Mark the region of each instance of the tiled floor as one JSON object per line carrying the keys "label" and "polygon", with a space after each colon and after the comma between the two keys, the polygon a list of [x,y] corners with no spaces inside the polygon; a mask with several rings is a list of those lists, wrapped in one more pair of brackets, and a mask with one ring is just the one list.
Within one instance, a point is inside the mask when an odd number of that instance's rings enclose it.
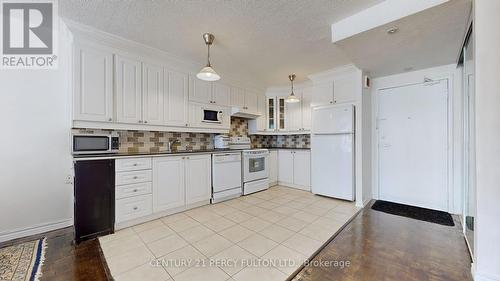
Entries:
{"label": "tiled floor", "polygon": [[292,273],[358,211],[353,203],[317,196],[307,192],[279,186],[275,186],[268,190],[217,204],[205,206],[122,230],[99,239],[112,275],[117,280],[163,280],[186,281],[207,280],[214,281],[235,280],[239,281],[254,280],[284,280]]}

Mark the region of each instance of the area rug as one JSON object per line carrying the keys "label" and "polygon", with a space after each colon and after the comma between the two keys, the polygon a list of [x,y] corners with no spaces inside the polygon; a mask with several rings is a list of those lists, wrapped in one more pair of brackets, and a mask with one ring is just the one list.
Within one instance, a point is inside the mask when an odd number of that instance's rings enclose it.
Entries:
{"label": "area rug", "polygon": [[37,281],[41,276],[41,268],[45,258],[46,238],[40,239],[2,248],[0,250],[0,280],[25,281]]}
{"label": "area rug", "polygon": [[453,219],[450,214],[442,211],[433,210],[424,208],[401,204],[379,200],[378,200],[372,205],[372,209],[375,210],[391,214],[434,223],[449,226],[455,226]]}

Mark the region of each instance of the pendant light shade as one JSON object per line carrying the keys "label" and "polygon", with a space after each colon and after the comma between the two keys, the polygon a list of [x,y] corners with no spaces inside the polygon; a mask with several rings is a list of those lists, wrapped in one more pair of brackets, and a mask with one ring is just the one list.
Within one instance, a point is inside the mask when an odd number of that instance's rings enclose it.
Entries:
{"label": "pendant light shade", "polygon": [[207,55],[207,62],[206,66],[202,68],[198,74],[196,75],[198,79],[206,81],[216,81],[220,79],[221,77],[217,73],[211,66],[210,57],[210,47],[215,39],[214,35],[209,33],[205,33],[204,35],[203,33],[203,38],[207,47],[208,50]]}
{"label": "pendant light shade", "polygon": [[295,74],[290,74],[288,77],[291,82],[291,93],[285,100],[285,102],[290,103],[296,103],[300,102],[300,100],[294,93],[294,91],[293,82],[296,76]]}

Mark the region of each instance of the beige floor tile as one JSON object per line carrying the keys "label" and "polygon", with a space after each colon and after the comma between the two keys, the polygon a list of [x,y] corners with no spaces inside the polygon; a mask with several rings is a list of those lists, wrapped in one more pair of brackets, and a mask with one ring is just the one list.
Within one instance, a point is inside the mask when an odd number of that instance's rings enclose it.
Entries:
{"label": "beige floor tile", "polygon": [[271,262],[270,264],[274,264],[277,269],[288,275],[292,274],[295,270],[301,266],[307,258],[306,256],[282,245],[281,244],[267,253],[262,257],[263,260],[267,260]]}
{"label": "beige floor tile", "polygon": [[198,208],[191,211],[187,211],[186,214],[195,220],[202,223],[208,221],[216,219],[221,217],[219,215],[202,208]]}
{"label": "beige floor tile", "polygon": [[170,215],[162,218],[160,219],[163,223],[167,225],[174,222],[188,218],[190,217],[188,216],[183,213],[178,213],[176,214]]}
{"label": "beige floor tile", "polygon": [[209,281],[207,280],[214,281],[224,281],[230,278],[224,271],[217,267],[193,267],[185,271],[174,277],[175,281]]}
{"label": "beige floor tile", "polygon": [[268,211],[267,209],[255,206],[250,206],[252,207],[245,208],[240,211],[242,211],[253,216],[257,216],[262,214]]}
{"label": "beige floor tile", "polygon": [[160,225],[156,227],[148,229],[138,233],[139,237],[146,243],[154,242],[155,241],[173,234],[176,233],[168,227],[166,226],[160,221]]}
{"label": "beige floor tile", "polygon": [[119,275],[114,279],[117,281],[141,281],[145,280],[152,281],[163,281],[172,280],[168,274],[163,267],[159,266],[153,266],[149,263],[140,266]]}
{"label": "beige floor tile", "polygon": [[256,206],[267,209],[268,210],[269,210],[279,207],[280,205],[276,203],[269,201],[265,201],[263,202],[256,205]]}
{"label": "beige floor tile", "polygon": [[317,216],[321,216],[327,213],[329,210],[324,208],[316,207],[312,205],[310,205],[304,209],[304,211],[312,214]]}
{"label": "beige floor tile", "polygon": [[345,202],[339,204],[339,205],[332,209],[333,210],[336,212],[341,213],[343,213],[351,215],[355,214],[359,209],[353,204],[355,203],[343,203]]}
{"label": "beige floor tile", "polygon": [[260,234],[278,243],[280,243],[291,237],[291,236],[295,234],[296,233],[292,231],[281,226],[274,224],[273,224],[269,226],[260,231],[259,234]]}
{"label": "beige floor tile", "polygon": [[266,200],[270,200],[275,198],[275,195],[273,195],[270,193],[263,191],[265,192],[258,192],[251,195],[251,196]]}
{"label": "beige floor tile", "polygon": [[233,243],[220,235],[216,234],[215,234],[194,243],[191,245],[193,246],[203,254],[208,257],[210,257],[233,245]]}
{"label": "beige floor tile", "polygon": [[323,245],[323,243],[313,239],[301,234],[297,233],[298,234],[295,234],[291,237],[283,242],[282,245],[283,245],[304,255],[307,257],[309,257]]}
{"label": "beige floor tile", "polygon": [[234,211],[236,212],[229,213],[224,216],[226,218],[237,223],[240,223],[244,221],[248,220],[252,218],[252,216],[248,214],[241,211]]}
{"label": "beige floor tile", "polygon": [[250,207],[253,204],[246,203],[242,201],[237,199],[233,199],[233,200],[222,202],[226,205],[230,207],[235,208],[239,210]]}
{"label": "beige floor tile", "polygon": [[242,240],[254,234],[254,232],[240,225],[235,225],[231,227],[219,232],[220,235],[234,243],[240,242]]}
{"label": "beige floor tile", "polygon": [[219,204],[213,205],[213,207],[209,209],[220,216],[222,216],[230,213],[239,210],[229,206],[222,203],[217,203]]}
{"label": "beige floor tile", "polygon": [[236,223],[230,220],[223,217],[221,217],[214,220],[210,220],[202,224],[216,232],[219,232],[232,226],[236,225]]}
{"label": "beige floor tile", "polygon": [[[334,228],[329,227],[327,228],[322,226],[318,224],[310,224],[301,230],[299,233],[304,235],[308,237],[323,243],[327,241],[336,231]],[[340,224],[339,227],[340,229]]]}
{"label": "beige floor tile", "polygon": [[133,235],[130,235],[117,239],[101,244],[101,247],[104,253],[106,258],[122,254],[130,250],[144,245],[144,244],[138,235],[134,233]]}
{"label": "beige floor tile", "polygon": [[292,201],[288,203],[287,202],[286,206],[299,210],[303,210],[310,204],[306,203],[299,202],[293,201]]}
{"label": "beige floor tile", "polygon": [[193,243],[211,235],[215,233],[215,232],[205,226],[201,225],[190,228],[182,232],[178,233],[183,239],[190,243]]}
{"label": "beige floor tile", "polygon": [[334,210],[336,209],[333,209],[329,211],[324,215],[322,216],[325,218],[330,218],[340,222],[346,222],[355,214],[349,214],[341,213]]}
{"label": "beige floor tile", "polygon": [[324,228],[336,231],[341,227],[343,226],[345,222],[340,221],[326,217],[322,217],[316,220],[317,221],[312,222],[312,225],[318,225]]}
{"label": "beige floor tile", "polygon": [[211,258],[211,264],[215,265],[219,267],[224,270],[227,274],[231,276],[235,274],[245,267],[249,262],[250,260],[254,260],[258,259],[258,258],[242,248],[236,245],[231,246],[233,247],[228,248],[221,252]]}
{"label": "beige floor tile", "polygon": [[201,266],[202,262],[207,263],[207,258],[200,252],[192,246],[189,245],[174,251],[158,259],[170,275],[174,277],[189,268],[196,266]]}
{"label": "beige floor tile", "polygon": [[288,217],[286,218],[285,218],[276,222],[276,224],[277,224],[295,232],[297,232],[299,231],[307,225],[310,223],[293,217]]}
{"label": "beige floor tile", "polygon": [[102,245],[114,240],[127,237],[127,236],[131,236],[137,234],[131,229],[133,228],[127,228],[125,229],[119,230],[112,234],[100,237],[99,236],[99,241],[101,245]]}
{"label": "beige floor tile", "polygon": [[258,217],[270,222],[275,223],[278,221],[283,219],[286,218],[286,215],[272,211],[268,211],[268,212],[262,214],[258,216]]}
{"label": "beige floor tile", "polygon": [[272,224],[271,223],[271,222],[265,220],[257,217],[253,217],[253,218],[240,223],[240,225],[249,229],[253,231],[258,232],[267,227]]}
{"label": "beige floor tile", "polygon": [[276,242],[259,234],[254,234],[243,240],[238,243],[239,246],[248,251],[256,256],[260,257],[278,245]]}
{"label": "beige floor tile", "polygon": [[285,206],[281,206],[274,209],[272,210],[274,211],[287,216],[293,215],[295,213],[299,211],[299,210]]}
{"label": "beige floor tile", "polygon": [[167,224],[167,226],[177,232],[181,232],[190,228],[197,226],[201,225],[200,224],[199,222],[189,217],[187,217],[180,220],[175,221]]}
{"label": "beige floor tile", "polygon": [[232,278],[237,281],[281,281],[285,280],[288,276],[282,272],[275,268],[271,267],[246,267],[239,272]]}
{"label": "beige floor tile", "polygon": [[318,216],[307,212],[301,211],[298,212],[292,215],[292,217],[308,222],[312,222],[320,217]]}
{"label": "beige floor tile", "polygon": [[146,248],[143,244],[142,246],[132,249],[122,254],[105,259],[112,275],[117,276],[134,268],[149,262],[154,258],[152,253]]}
{"label": "beige floor tile", "polygon": [[168,236],[159,240],[147,244],[148,247],[156,257],[160,257],[188,245],[189,244],[178,235],[177,234],[173,234],[173,235]]}
{"label": "beige floor tile", "polygon": [[265,200],[257,197],[247,196],[242,196],[244,197],[240,197],[240,200],[246,203],[254,205],[267,201]]}
{"label": "beige floor tile", "polygon": [[269,201],[273,203],[281,205],[288,204],[293,199],[291,199],[280,197],[276,198],[274,198],[270,200]]}
{"label": "beige floor tile", "polygon": [[157,220],[150,221],[142,224],[140,224],[132,227],[132,229],[137,233],[139,233],[150,229],[159,227],[164,226],[164,223],[159,219]]}

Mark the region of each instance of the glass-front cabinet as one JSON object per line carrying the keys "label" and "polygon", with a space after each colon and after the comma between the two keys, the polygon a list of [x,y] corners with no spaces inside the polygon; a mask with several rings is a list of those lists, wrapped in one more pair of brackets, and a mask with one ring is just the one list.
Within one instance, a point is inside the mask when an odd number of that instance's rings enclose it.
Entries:
{"label": "glass-front cabinet", "polygon": [[286,129],[285,122],[286,114],[286,110],[285,97],[267,97],[267,116],[266,131],[270,132],[275,131],[283,131]]}

